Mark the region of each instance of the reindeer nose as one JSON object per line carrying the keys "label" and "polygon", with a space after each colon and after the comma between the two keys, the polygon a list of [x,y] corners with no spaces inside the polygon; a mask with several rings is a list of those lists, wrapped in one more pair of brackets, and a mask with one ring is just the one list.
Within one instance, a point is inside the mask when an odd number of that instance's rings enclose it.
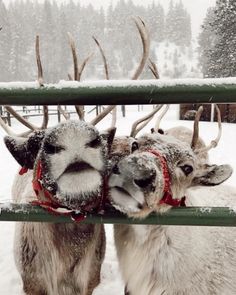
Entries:
{"label": "reindeer nose", "polygon": [[155,179],[156,173],[153,173],[150,177],[143,179],[134,179],[134,183],[141,188],[146,188],[152,184],[154,179]]}

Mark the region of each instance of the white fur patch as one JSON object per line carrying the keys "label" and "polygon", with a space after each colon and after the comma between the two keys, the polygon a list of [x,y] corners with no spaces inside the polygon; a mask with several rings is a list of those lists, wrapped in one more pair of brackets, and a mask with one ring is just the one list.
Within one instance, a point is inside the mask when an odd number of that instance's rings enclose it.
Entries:
{"label": "white fur patch", "polygon": [[81,173],[68,173],[64,174],[58,179],[57,183],[59,187],[59,190],[63,192],[65,194],[67,193],[71,195],[77,195],[83,193],[88,193],[98,191],[100,186],[102,182],[102,178],[99,172],[95,170],[86,170],[88,171],[84,171]]}

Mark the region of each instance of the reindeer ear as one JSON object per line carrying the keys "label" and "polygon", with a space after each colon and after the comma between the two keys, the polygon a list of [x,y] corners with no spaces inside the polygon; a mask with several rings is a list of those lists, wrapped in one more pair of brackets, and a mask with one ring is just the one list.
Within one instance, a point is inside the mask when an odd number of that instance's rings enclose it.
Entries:
{"label": "reindeer ear", "polygon": [[109,152],[114,139],[116,131],[116,128],[114,127],[112,127],[108,129],[107,130],[100,133],[100,134],[104,140],[105,139],[107,142]]}
{"label": "reindeer ear", "polygon": [[4,137],[4,141],[8,149],[17,162],[23,167],[30,168],[28,169],[33,169],[34,163],[41,145],[42,140],[44,137],[45,132],[43,131],[38,131],[32,134],[29,138],[23,139],[25,138],[20,138],[8,136]]}
{"label": "reindeer ear", "polygon": [[[206,164],[199,174],[193,180],[193,185],[197,185],[212,186],[218,185],[222,183],[228,179],[231,175],[233,171],[230,165],[210,165]],[[202,175],[201,173],[202,171]]]}

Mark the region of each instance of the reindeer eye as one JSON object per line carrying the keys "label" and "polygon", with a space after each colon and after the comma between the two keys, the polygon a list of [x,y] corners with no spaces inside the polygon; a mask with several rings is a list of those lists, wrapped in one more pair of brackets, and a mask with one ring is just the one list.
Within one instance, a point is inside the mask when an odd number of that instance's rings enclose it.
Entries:
{"label": "reindeer eye", "polygon": [[183,171],[186,176],[187,176],[193,171],[193,167],[189,165],[182,165],[184,166],[180,166],[181,170]]}
{"label": "reindeer eye", "polygon": [[98,137],[96,138],[87,144],[88,147],[94,148],[98,148],[100,146],[101,142],[101,141],[100,137]]}
{"label": "reindeer eye", "polygon": [[139,148],[139,146],[137,142],[136,141],[132,143],[131,150],[132,153]]}
{"label": "reindeer eye", "polygon": [[65,150],[65,148],[61,146],[56,146],[49,143],[45,143],[44,148],[45,152],[48,154],[55,154],[61,152],[63,150]]}

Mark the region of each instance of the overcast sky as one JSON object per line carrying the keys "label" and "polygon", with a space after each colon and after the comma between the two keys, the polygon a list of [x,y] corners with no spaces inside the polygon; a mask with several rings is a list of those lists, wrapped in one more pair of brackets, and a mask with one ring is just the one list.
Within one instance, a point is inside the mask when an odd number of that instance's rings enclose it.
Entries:
{"label": "overcast sky", "polygon": [[[182,0],[183,3],[191,15],[193,36],[195,37],[198,35],[201,23],[206,13],[207,8],[214,5],[216,1],[217,0]],[[112,2],[115,6],[115,3],[119,0],[74,0],[75,2],[78,1],[83,5],[86,5],[91,4],[95,7],[98,8],[102,6],[106,9]],[[133,0],[133,2],[142,5],[147,5],[152,3],[153,1],[157,3],[161,3],[167,10],[170,0]],[[21,1],[19,0],[2,0],[6,3],[8,3],[11,1]],[[56,2],[65,2],[68,0],[56,0]],[[173,0],[173,2],[178,2],[181,0]],[[44,0],[40,0],[40,2],[42,1]]]}

